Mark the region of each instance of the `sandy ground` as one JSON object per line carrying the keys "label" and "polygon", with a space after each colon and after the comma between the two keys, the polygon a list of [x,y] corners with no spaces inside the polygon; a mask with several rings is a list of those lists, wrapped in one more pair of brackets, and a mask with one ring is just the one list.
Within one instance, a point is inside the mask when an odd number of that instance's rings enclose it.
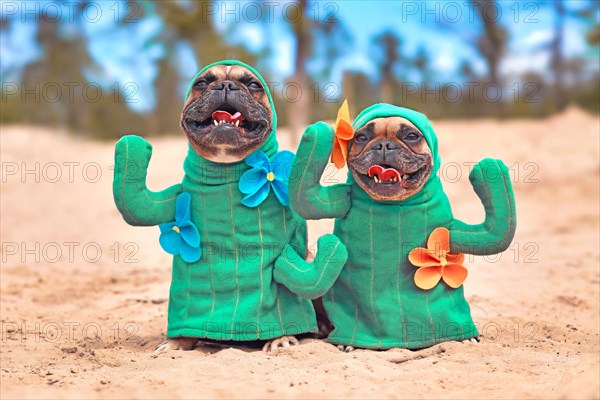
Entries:
{"label": "sandy ground", "polygon": [[[398,349],[382,352],[360,350],[346,355],[325,342],[306,338],[300,346],[268,355],[249,347],[200,347],[193,351],[153,356],[153,349],[164,339],[171,258],[158,247],[158,228],[134,228],[123,222],[114,205],[111,192],[113,144],[80,141],[61,133],[26,127],[1,127],[2,182],[1,187],[1,394],[3,398],[27,397],[162,398],[166,397],[255,398],[599,398],[599,287],[599,119],[571,109],[564,114],[541,121],[435,121],[444,165],[442,173],[456,216],[472,224],[483,219],[483,210],[468,182],[468,164],[489,156],[502,159],[511,167],[518,209],[518,228],[513,247],[498,257],[472,257],[465,290],[483,337],[480,344],[445,343],[419,352]],[[149,170],[149,187],[158,189],[179,181],[186,149],[184,137],[152,138],[155,154]],[[311,241],[332,229],[332,221],[310,222]]]}

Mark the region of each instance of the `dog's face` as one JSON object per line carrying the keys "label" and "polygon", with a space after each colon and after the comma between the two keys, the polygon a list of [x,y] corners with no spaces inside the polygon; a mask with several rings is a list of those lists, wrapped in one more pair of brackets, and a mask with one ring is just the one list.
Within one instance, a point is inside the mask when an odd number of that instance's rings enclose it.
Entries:
{"label": "dog's face", "polygon": [[348,166],[356,182],[375,200],[397,201],[406,199],[417,193],[424,185],[431,173],[433,162],[431,151],[423,135],[416,126],[406,119],[400,117],[374,118],[363,127],[356,131],[348,158]]}
{"label": "dog's face", "polygon": [[211,161],[221,163],[231,163],[241,161],[262,145],[272,129],[272,112],[267,94],[260,80],[249,70],[241,66],[217,65],[209,69],[196,78],[183,110],[180,123],[192,147],[200,156]]}

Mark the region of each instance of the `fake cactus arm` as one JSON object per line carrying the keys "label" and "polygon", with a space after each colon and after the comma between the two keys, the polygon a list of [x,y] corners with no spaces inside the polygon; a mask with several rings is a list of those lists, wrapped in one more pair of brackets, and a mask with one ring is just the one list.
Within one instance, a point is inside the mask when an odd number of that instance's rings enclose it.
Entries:
{"label": "fake cactus arm", "polygon": [[319,238],[317,244],[318,249],[313,262],[307,262],[303,256],[298,254],[292,246],[286,245],[275,263],[274,274],[274,280],[286,286],[290,291],[303,298],[314,299],[323,296],[330,288],[338,277],[347,259],[348,254],[345,246],[334,234],[328,234]]}
{"label": "fake cactus arm", "polygon": [[118,209],[127,223],[138,226],[151,226],[174,220],[177,196],[182,192],[181,184],[177,184],[159,192],[152,192],[146,186],[146,177],[148,165],[152,154],[152,147],[150,143],[138,136],[129,135],[122,138],[116,143],[113,189],[114,200]]}
{"label": "fake cactus arm", "polygon": [[332,150],[334,134],[333,128],[324,122],[317,122],[307,128],[303,136],[296,155],[289,180],[289,189],[291,205],[297,213],[306,219],[337,218],[344,217],[350,207],[350,186],[345,184],[338,184],[330,186],[321,186],[319,181],[327,165]]}
{"label": "fake cactus arm", "polygon": [[470,225],[455,219],[451,222],[450,229],[451,251],[479,255],[487,255],[499,253],[507,249],[513,239],[516,228],[516,211],[514,197],[508,169],[502,161],[487,158],[479,162],[470,173],[469,178],[474,189],[483,204],[486,216],[483,223],[475,225]]}

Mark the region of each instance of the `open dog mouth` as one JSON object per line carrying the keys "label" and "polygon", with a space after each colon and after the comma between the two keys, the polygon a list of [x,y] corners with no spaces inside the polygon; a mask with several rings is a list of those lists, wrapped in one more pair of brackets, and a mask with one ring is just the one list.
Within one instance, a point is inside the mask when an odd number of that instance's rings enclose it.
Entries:
{"label": "open dog mouth", "polygon": [[403,171],[387,164],[382,164],[380,165],[372,165],[368,170],[368,175],[369,179],[364,175],[365,179],[368,179],[370,184],[388,186],[410,187],[418,184],[425,169],[424,167],[412,172]]}
{"label": "open dog mouth", "polygon": [[234,129],[239,131],[240,136],[245,137],[257,137],[267,125],[265,121],[250,121],[241,111],[237,110],[232,106],[228,104],[224,104],[216,108],[207,119],[198,119],[191,117],[184,118],[184,124],[192,133],[201,134],[205,134],[217,130],[227,130]]}

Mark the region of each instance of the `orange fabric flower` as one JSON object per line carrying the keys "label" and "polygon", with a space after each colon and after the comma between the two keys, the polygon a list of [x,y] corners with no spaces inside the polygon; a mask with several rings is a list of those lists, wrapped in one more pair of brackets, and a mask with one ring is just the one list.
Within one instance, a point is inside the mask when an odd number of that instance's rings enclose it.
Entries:
{"label": "orange fabric flower", "polygon": [[414,275],[414,280],[417,287],[425,290],[429,290],[438,284],[441,278],[449,286],[453,288],[457,288],[461,286],[467,277],[468,271],[462,264],[464,261],[464,254],[460,253],[450,253],[450,243],[449,245],[450,234],[448,229],[441,227],[433,230],[428,239],[427,244],[427,248],[415,248],[409,252],[408,258],[411,263],[419,268]]}
{"label": "orange fabric flower", "polygon": [[331,156],[331,160],[338,169],[343,168],[346,163],[349,141],[354,137],[354,131],[351,125],[347,100],[345,100],[339,110],[336,121],[334,125],[335,134],[333,148]]}

